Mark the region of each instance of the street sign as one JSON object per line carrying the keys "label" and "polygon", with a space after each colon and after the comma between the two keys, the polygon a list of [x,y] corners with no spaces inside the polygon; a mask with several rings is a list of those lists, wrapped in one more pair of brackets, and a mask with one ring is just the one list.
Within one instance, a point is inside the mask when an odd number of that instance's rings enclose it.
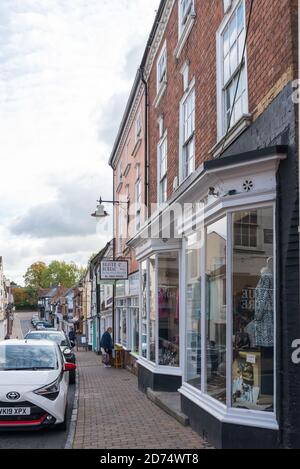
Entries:
{"label": "street sign", "polygon": [[127,280],[128,278],[128,261],[102,261],[100,265],[100,280]]}

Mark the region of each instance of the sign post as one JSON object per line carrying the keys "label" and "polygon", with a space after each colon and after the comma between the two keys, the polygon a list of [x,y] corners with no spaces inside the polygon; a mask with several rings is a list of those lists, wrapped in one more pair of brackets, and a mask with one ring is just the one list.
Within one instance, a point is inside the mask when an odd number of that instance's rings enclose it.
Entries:
{"label": "sign post", "polygon": [[127,280],[128,278],[128,261],[119,261],[103,260],[100,264],[100,280],[106,281],[111,280]]}

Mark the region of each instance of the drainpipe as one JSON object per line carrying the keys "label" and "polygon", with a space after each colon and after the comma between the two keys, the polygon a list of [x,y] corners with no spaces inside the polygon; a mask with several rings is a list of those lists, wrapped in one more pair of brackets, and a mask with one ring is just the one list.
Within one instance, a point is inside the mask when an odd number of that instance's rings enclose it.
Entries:
{"label": "drainpipe", "polygon": [[150,214],[149,199],[149,175],[148,144],[148,119],[149,101],[148,84],[145,78],[144,72],[144,68],[140,68],[139,71],[141,80],[144,86],[145,94],[145,171],[144,175],[145,179],[145,198],[146,214],[146,218],[149,218]]}

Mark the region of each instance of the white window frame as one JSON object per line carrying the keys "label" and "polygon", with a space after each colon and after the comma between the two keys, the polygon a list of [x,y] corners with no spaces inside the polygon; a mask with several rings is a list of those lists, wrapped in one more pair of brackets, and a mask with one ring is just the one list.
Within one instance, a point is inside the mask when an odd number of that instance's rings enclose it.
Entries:
{"label": "white window frame", "polygon": [[231,121],[230,129],[236,126],[239,121],[244,118],[249,116],[248,82],[247,50],[246,46],[244,61],[239,64],[226,83],[224,83],[224,54],[223,41],[224,33],[233,17],[237,12],[240,5],[243,4],[244,12],[244,36],[246,36],[246,29],[247,25],[246,20],[246,5],[245,0],[233,0],[231,7],[225,15],[219,29],[216,34],[217,58],[217,125],[218,141],[220,141],[226,134],[228,126],[226,121],[225,108],[226,91],[230,85],[238,76],[241,66],[245,71],[245,109],[241,116],[235,121]]}
{"label": "white window frame", "polygon": [[136,119],[135,124],[135,139],[136,143],[140,141],[142,138],[142,114],[140,110],[139,112]]}
{"label": "white window frame", "polygon": [[[165,132],[158,144],[157,149],[157,200],[159,205],[167,202],[168,197],[166,193],[166,198],[164,201],[162,198],[162,184],[166,183],[166,192],[167,190],[167,185],[168,181],[167,177],[168,159],[168,150],[167,131],[165,131]],[[161,163],[162,151],[164,145],[165,147],[165,171],[163,175],[161,173]]]}
{"label": "white window frame", "polygon": [[[156,66],[157,68],[157,94],[158,94],[160,90],[167,82],[167,45],[166,40],[165,42],[160,53],[158,57]],[[163,73],[161,73],[161,62],[163,62],[164,60],[164,64]]]}
{"label": "white window frame", "polygon": [[[183,339],[184,335],[180,332],[183,324],[182,319],[183,315],[180,314],[180,321],[179,328],[180,338],[179,361],[179,365],[176,367],[161,365],[159,365],[159,345],[158,341],[159,329],[159,306],[157,290],[158,288],[158,257],[161,252],[177,252],[178,254],[180,302],[180,310],[183,311],[182,306],[183,297],[181,288],[183,279],[182,274],[183,263],[182,260],[182,250],[175,247],[173,248],[169,247],[161,251],[154,253],[140,262],[140,280],[142,283],[142,263],[146,262],[147,275],[146,294],[146,300],[147,332],[147,354],[145,359],[142,355],[142,338],[141,334],[140,347],[139,362],[146,368],[152,372],[162,374],[176,376],[182,376],[182,365],[184,361],[184,349],[185,339]],[[155,258],[154,288],[155,296],[154,306],[155,310],[155,362],[150,360],[150,284],[149,280],[150,276],[150,258]],[[140,305],[139,316],[140,334],[142,330],[142,315],[143,293],[141,288],[140,290]]]}
{"label": "white window frame", "polygon": [[140,230],[141,224],[141,218],[142,192],[141,181],[140,177],[136,180],[135,187],[135,223],[136,231]]}
{"label": "white window frame", "polygon": [[[201,335],[202,339],[201,364],[201,390],[187,383],[186,359],[183,357],[182,365],[183,369],[183,385],[179,390],[180,394],[192,401],[221,421],[225,423],[232,423],[245,426],[278,430],[277,411],[277,362],[276,358],[277,344],[276,336],[277,314],[277,309],[276,288],[274,288],[274,336],[275,340],[274,345],[274,412],[266,412],[257,410],[241,409],[232,407],[232,361],[233,353],[232,340],[233,328],[232,305],[233,286],[232,271],[233,258],[232,257],[234,243],[232,229],[233,214],[236,212],[256,210],[262,208],[273,208],[273,242],[274,276],[273,283],[277,285],[276,265],[277,261],[276,230],[277,217],[276,214],[276,202],[266,201],[266,202],[244,205],[237,204],[210,216],[205,221],[205,228],[226,215],[227,221],[226,273],[227,284],[226,289],[227,304],[226,307],[226,339],[227,344],[226,371],[226,382],[227,400],[226,404],[221,403],[210,396],[205,392],[207,371],[206,364],[206,351],[203,353],[206,344],[204,338],[206,337],[207,327],[205,311],[206,311],[206,297],[207,297],[205,272],[206,266],[206,236],[202,244],[200,256],[201,278]],[[183,323],[180,338],[182,344],[186,333],[186,318],[184,314]],[[186,281],[184,281],[181,286],[182,295],[186,298]],[[183,247],[183,256],[185,255],[186,249],[186,240]]]}
{"label": "white window frame", "polygon": [[119,160],[117,167],[117,185],[121,184],[122,182],[123,177],[122,168],[122,160]]}
{"label": "white window frame", "polygon": [[[178,15],[179,21],[179,37],[182,35],[187,25],[189,18],[195,14],[195,1],[193,0],[178,0],[178,5],[179,11]],[[184,3],[188,3],[188,7],[183,17],[183,14],[182,7]]]}
{"label": "white window frame", "polygon": [[[189,85],[180,103],[180,121],[179,144],[179,175],[180,183],[182,183],[195,169],[196,144],[195,140],[196,120],[196,98],[195,77]],[[192,135],[187,139],[184,138],[185,132],[185,122],[184,115],[185,105],[187,101],[192,93],[195,93],[195,99],[194,120],[195,128]],[[184,165],[185,149],[188,143],[192,142],[192,138],[194,141],[194,152],[193,171],[188,173],[187,176],[184,172]]]}

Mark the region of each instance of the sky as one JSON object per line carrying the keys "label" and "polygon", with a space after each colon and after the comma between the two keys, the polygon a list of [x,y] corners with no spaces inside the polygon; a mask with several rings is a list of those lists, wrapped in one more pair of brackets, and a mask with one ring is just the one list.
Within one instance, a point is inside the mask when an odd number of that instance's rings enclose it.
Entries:
{"label": "sky", "polygon": [[[111,221],[97,224],[90,214],[96,209],[96,201],[101,194],[104,199],[112,198],[112,175],[108,160],[136,72],[141,60],[160,0],[0,0],[0,253],[3,257],[5,276],[22,285],[23,276],[28,266],[39,260],[48,263],[55,259],[85,265],[91,254],[99,251],[110,237]],[[106,208],[112,213],[111,207]]]}

